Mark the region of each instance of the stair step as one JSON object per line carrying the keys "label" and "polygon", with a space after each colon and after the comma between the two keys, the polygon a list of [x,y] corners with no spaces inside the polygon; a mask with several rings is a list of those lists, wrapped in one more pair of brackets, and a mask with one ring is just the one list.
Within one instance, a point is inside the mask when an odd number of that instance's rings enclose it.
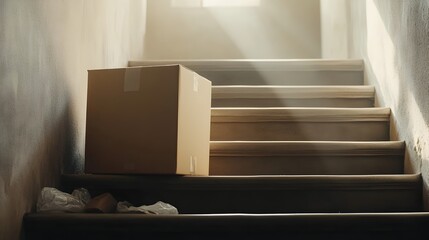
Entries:
{"label": "stair step", "polygon": [[177,207],[180,213],[278,213],[301,212],[380,212],[403,211],[421,211],[422,207],[421,196],[422,186],[420,174],[411,175],[403,174],[401,175],[281,175],[263,176],[211,176],[207,177],[193,176],[149,176],[93,175],[63,175],[62,180],[62,185],[67,192],[75,188],[85,187],[94,195],[110,191],[118,200],[126,200],[136,205],[151,204],[157,201],[167,202]]}
{"label": "stair step", "polygon": [[309,140],[316,141],[382,141],[389,140],[389,132],[390,108],[279,108],[212,108],[211,127],[211,141],[231,141],[235,140],[248,141],[261,141],[265,140],[276,141],[305,141]]}
{"label": "stair step", "polygon": [[317,214],[216,214],[169,215],[167,216],[157,215],[127,214],[69,214],[65,213],[49,214],[28,214],[24,216],[24,227],[27,239],[68,239],[72,240],[79,239],[142,239],[142,235],[146,239],[253,239],[283,239],[286,235],[288,239],[325,239],[334,240],[352,239],[356,240],[365,239],[423,239],[427,234],[426,229],[429,224],[429,213],[422,212],[416,213],[408,212],[406,213],[369,213],[349,214],[345,213]]}
{"label": "stair step", "polygon": [[210,144],[210,175],[270,175],[293,174],[314,174],[318,175],[329,174],[396,174],[403,173],[404,169],[404,160],[405,146],[404,142],[397,141],[375,142],[346,142],[324,141],[212,141]]}
{"label": "stair step", "polygon": [[363,60],[338,60],[316,59],[279,59],[263,60],[259,59],[239,60],[229,59],[207,60],[182,60],[160,60],[130,61],[129,66],[165,65],[174,64],[181,64],[187,67],[205,77],[211,81],[213,85],[232,85],[236,84],[243,85],[309,85],[359,85],[363,84]]}
{"label": "stair step", "polygon": [[262,85],[256,86],[230,85],[228,86],[216,86],[212,87],[212,106],[215,107],[344,107],[374,107],[374,86],[267,86]]}

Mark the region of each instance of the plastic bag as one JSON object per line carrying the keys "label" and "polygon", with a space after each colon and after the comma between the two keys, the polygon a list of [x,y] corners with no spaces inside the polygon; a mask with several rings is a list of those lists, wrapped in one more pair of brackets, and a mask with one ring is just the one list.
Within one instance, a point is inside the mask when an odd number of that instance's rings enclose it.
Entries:
{"label": "plastic bag", "polygon": [[78,212],[82,212],[86,204],[91,198],[91,197],[87,189],[82,188],[74,190],[72,194],[62,192],[55,188],[46,187],[42,189],[37,202],[37,212],[55,211]]}
{"label": "plastic bag", "polygon": [[156,203],[152,205],[143,205],[139,207],[135,207],[130,204],[131,203],[124,201],[126,202],[119,202],[117,206],[117,212],[120,213],[136,213],[155,214],[159,215],[170,214],[178,214],[178,209],[173,206],[167,203],[166,203],[159,201]]}
{"label": "plastic bag", "polygon": [[91,196],[88,190],[84,188],[79,188],[74,190],[71,195],[82,201],[85,205],[86,204],[91,200]]}

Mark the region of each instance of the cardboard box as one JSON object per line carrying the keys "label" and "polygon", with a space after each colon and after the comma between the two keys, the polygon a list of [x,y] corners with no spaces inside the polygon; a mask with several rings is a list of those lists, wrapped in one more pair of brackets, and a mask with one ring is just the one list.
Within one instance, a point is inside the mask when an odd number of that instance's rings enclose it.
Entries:
{"label": "cardboard box", "polygon": [[88,70],[88,92],[86,138],[85,163],[85,169],[86,173],[111,174],[175,174],[208,175],[209,167],[210,114],[211,100],[211,82],[188,69],[180,65],[137,67],[116,69]]}

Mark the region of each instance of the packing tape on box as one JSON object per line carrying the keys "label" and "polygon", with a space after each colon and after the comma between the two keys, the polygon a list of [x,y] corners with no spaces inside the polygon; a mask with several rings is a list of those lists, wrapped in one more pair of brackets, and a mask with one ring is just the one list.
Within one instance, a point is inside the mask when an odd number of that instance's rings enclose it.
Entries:
{"label": "packing tape on box", "polygon": [[196,156],[191,156],[190,159],[190,175],[195,175],[196,170],[197,158]]}
{"label": "packing tape on box", "polygon": [[140,89],[140,82],[141,68],[139,67],[137,68],[128,68],[125,70],[124,83],[124,92],[132,92],[139,91]]}
{"label": "packing tape on box", "polygon": [[199,86],[198,77],[199,77],[195,72],[193,75],[193,90],[194,92],[198,92]]}

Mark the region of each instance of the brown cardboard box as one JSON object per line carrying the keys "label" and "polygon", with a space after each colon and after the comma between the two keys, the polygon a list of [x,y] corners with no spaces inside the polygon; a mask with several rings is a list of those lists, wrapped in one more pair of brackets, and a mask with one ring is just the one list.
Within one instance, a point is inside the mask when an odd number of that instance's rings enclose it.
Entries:
{"label": "brown cardboard box", "polygon": [[210,111],[211,103],[211,82],[188,69],[180,65],[137,67],[116,69],[88,70],[88,91],[86,135],[85,170],[88,173],[115,174],[185,174],[208,175],[209,167]]}

